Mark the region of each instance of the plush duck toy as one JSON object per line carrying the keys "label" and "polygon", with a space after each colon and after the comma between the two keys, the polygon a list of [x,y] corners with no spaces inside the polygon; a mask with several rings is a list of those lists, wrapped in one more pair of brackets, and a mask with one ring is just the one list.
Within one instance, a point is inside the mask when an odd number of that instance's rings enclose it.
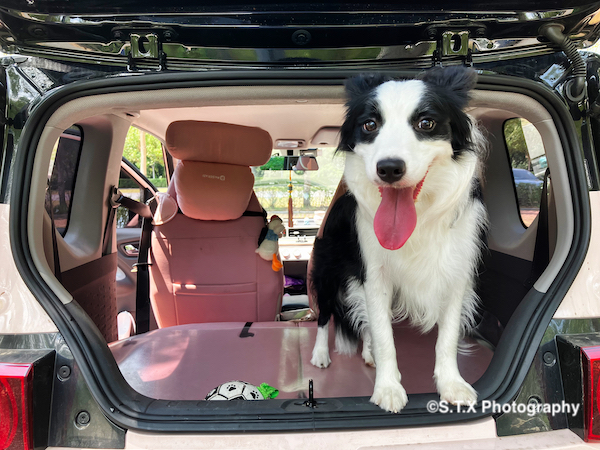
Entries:
{"label": "plush duck toy", "polygon": [[273,215],[267,227],[267,231],[262,242],[260,242],[259,246],[256,250],[260,257],[268,261],[272,261],[272,267],[274,271],[279,271],[283,266],[277,256],[279,247],[278,240],[283,234],[285,227],[280,217]]}

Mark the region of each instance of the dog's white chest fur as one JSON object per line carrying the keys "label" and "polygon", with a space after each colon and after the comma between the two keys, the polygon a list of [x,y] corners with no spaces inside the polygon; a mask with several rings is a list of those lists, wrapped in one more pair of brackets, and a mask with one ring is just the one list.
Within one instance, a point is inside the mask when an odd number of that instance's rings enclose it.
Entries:
{"label": "dog's white chest fur", "polygon": [[[455,283],[465,282],[474,269],[473,265],[477,262],[479,253],[478,236],[485,221],[485,210],[481,204],[470,200],[471,181],[478,166],[477,156],[470,154],[464,155],[460,164],[449,158],[443,163],[432,166],[426,178],[416,204],[417,214],[417,225],[414,232],[403,247],[397,250],[387,250],[379,244],[373,228],[373,218],[381,200],[379,191],[362,173],[363,164],[355,154],[347,156],[345,179],[358,204],[356,219],[359,242],[366,267],[367,278],[375,277],[389,289],[394,290],[393,315],[394,320],[408,319],[424,331],[428,331],[437,323],[450,286]],[[470,320],[474,307],[474,303],[464,305],[465,319]]]}

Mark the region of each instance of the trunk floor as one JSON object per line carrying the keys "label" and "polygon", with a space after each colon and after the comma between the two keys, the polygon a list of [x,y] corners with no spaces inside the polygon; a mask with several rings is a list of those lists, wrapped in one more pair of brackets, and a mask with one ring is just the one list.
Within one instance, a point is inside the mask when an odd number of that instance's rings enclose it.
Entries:
{"label": "trunk floor", "polygon": [[[316,322],[299,323],[283,322],[252,323],[246,337],[242,332],[245,323],[210,323],[185,325],[161,329],[110,344],[110,348],[125,379],[138,392],[152,398],[167,400],[201,400],[213,388],[228,381],[239,380],[258,385],[264,382],[280,390],[279,399],[304,398],[308,397],[308,381],[313,378],[315,398],[372,396],[376,370],[364,364],[359,351],[351,357],[335,353],[334,330],[331,326],[329,335],[331,364],[327,369],[315,368],[310,361],[317,330]],[[398,363],[404,387],[409,394],[435,392],[433,377],[436,330],[423,335],[405,323],[394,325],[394,333]],[[483,375],[493,355],[492,350],[474,341],[467,340],[468,349],[465,354],[459,354],[458,361],[460,372],[467,382],[474,383]]]}

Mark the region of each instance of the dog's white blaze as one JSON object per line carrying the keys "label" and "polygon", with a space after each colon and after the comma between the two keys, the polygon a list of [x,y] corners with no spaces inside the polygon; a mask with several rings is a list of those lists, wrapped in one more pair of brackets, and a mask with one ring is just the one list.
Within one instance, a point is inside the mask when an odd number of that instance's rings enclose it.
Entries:
{"label": "dog's white blaze", "polygon": [[402,159],[406,164],[406,173],[401,182],[404,187],[415,186],[426,174],[432,161],[438,157],[453,155],[450,143],[444,140],[426,141],[418,140],[410,122],[410,118],[421,101],[426,86],[422,81],[412,80],[404,82],[390,82],[380,85],[376,90],[376,99],[383,119],[383,123],[374,142],[357,144],[354,149],[354,153],[361,157],[367,179],[373,183],[382,182],[377,175],[377,162],[387,159]]}

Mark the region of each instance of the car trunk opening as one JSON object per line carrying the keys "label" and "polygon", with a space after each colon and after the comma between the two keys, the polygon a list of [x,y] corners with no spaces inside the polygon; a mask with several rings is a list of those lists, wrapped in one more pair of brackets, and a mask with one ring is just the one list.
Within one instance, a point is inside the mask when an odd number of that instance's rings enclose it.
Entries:
{"label": "car trunk opening", "polygon": [[[74,125],[81,129],[83,138],[69,227],[57,240],[63,283],[53,277],[52,242],[43,202],[45,187],[38,180],[21,188],[30,204],[12,222],[22,252],[23,264],[31,272],[30,283],[45,291],[47,299],[40,299],[72,349],[93,392],[108,416],[121,426],[151,430],[259,430],[387,426],[435,423],[478,417],[482,411],[468,415],[427,414],[425,404],[433,397],[432,371],[434,332],[421,337],[405,322],[395,330],[399,366],[411,398],[400,415],[387,414],[368,402],[375,372],[359,359],[335,355],[332,366],[324,370],[311,366],[309,360],[316,333],[314,322],[258,321],[250,324],[236,320],[166,327],[113,343],[114,331],[105,331],[107,321],[116,328],[116,318],[110,310],[97,314],[89,308],[116,303],[117,253],[124,247],[114,241],[106,254],[102,255],[103,228],[108,221],[107,191],[118,183],[122,151],[128,129],[132,124],[163,139],[166,126],[175,118],[217,118],[223,122],[270,127],[276,117],[314,117],[320,127],[305,133],[310,138],[321,126],[339,127],[343,114],[343,74],[288,78],[273,72],[267,76],[198,74],[183,79],[179,76],[134,80],[108,80],[83,83],[49,97],[32,118],[38,122],[23,140],[30,146],[34,180],[47,172],[53,148],[61,133]],[[537,84],[483,75],[468,111],[487,132],[490,148],[482,191],[492,224],[480,277],[481,316],[478,326],[465,342],[471,346],[460,358],[460,368],[467,381],[473,382],[481,400],[512,398],[521,383],[540,338],[582,258],[586,244],[585,227],[586,216],[585,183],[572,125],[560,119],[565,108]],[[548,200],[550,261],[538,275],[533,259],[539,220],[523,224],[523,209],[538,210],[540,205],[520,205],[507,144],[507,120],[524,119],[537,131],[552,178],[552,192]],[[225,406],[201,401],[212,387],[236,379],[257,383],[267,382],[281,391],[279,399],[260,402],[233,401]],[[317,408],[305,407],[309,379],[313,379]],[[301,264],[287,264],[289,274],[306,280],[306,268]],[[277,134],[280,130],[271,132],[274,140],[297,137]],[[530,157],[540,164],[542,155],[530,152]],[[526,133],[528,125],[520,122]]]}

